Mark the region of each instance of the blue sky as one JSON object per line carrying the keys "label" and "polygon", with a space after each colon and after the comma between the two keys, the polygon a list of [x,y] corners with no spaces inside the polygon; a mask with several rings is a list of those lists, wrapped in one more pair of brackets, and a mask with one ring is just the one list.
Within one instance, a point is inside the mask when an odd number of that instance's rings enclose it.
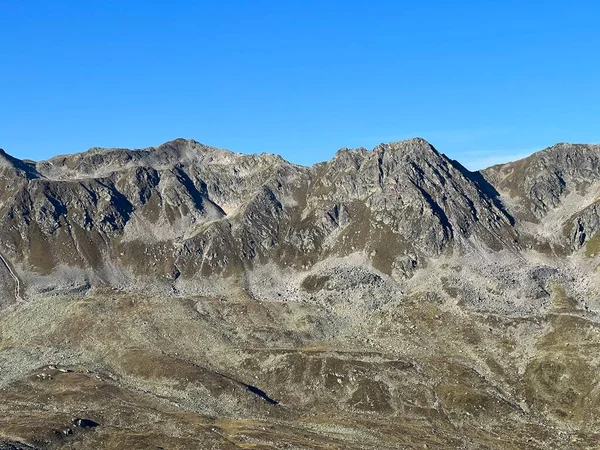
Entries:
{"label": "blue sky", "polygon": [[372,146],[421,135],[441,151],[474,169],[523,156],[557,142],[600,142],[600,89],[600,32],[597,24],[600,8],[597,2],[435,1],[428,2],[327,0],[281,1],[34,1],[0,0],[0,146],[15,156],[40,160],[57,154],[79,152],[93,146],[141,148],[182,137],[241,152],[276,153],[296,163],[309,164],[328,159],[341,147]]}

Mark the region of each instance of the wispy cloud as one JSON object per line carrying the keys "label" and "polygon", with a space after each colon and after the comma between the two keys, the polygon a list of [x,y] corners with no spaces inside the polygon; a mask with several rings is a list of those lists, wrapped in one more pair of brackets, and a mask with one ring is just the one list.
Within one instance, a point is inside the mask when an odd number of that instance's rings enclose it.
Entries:
{"label": "wispy cloud", "polygon": [[518,160],[526,157],[541,149],[539,148],[533,148],[531,149],[505,150],[486,150],[468,151],[462,152],[459,162],[470,170],[480,170],[491,166],[497,164],[505,163]]}

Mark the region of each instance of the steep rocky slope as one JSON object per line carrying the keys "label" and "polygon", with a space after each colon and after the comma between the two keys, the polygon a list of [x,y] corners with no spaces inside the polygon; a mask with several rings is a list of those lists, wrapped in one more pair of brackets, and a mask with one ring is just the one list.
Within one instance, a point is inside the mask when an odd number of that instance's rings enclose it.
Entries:
{"label": "steep rocky slope", "polygon": [[592,238],[600,228],[600,218],[598,214],[598,202],[600,194],[600,145],[577,145],[560,143],[519,161],[492,167],[484,171],[484,175],[501,193],[507,204],[513,205],[511,212],[530,230],[557,246],[565,246],[568,253],[581,247]]}
{"label": "steep rocky slope", "polygon": [[600,303],[597,255],[600,248],[600,146],[560,144],[515,162],[472,173],[421,139],[385,144],[372,149],[341,149],[332,160],[310,167],[295,166],[274,155],[243,155],[180,139],[146,150],[96,149],[35,163],[0,154],[0,448],[328,448],[351,449],[442,448],[594,448],[599,437],[599,368]]}
{"label": "steep rocky slope", "polygon": [[236,275],[271,260],[279,265],[305,269],[332,256],[345,256],[363,250],[375,268],[389,275],[405,276],[425,257],[435,257],[475,241],[495,250],[514,247],[513,219],[505,210],[493,188],[480,177],[445,157],[421,139],[379,146],[373,150],[341,150],[332,161],[309,168],[294,166],[272,155],[248,156],[206,147],[193,141],[177,140],[152,149],[138,151],[93,149],[83,154],[54,158],[40,163],[21,162],[5,155],[3,161],[5,186],[1,195],[2,251],[22,272],[30,289],[59,288],[62,282],[70,289],[104,285],[121,287],[173,285],[181,276],[181,285],[213,274]]}

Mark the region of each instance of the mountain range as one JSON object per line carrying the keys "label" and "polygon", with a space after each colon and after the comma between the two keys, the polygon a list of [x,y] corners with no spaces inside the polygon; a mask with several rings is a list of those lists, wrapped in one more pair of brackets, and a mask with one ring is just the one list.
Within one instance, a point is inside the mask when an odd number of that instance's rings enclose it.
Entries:
{"label": "mountain range", "polygon": [[0,149],[0,401],[0,449],[109,448],[328,448],[351,449],[440,448],[594,448],[600,437],[600,358],[600,302],[597,255],[600,251],[600,145],[558,144],[516,161],[472,172],[419,137],[366,149],[341,149],[328,161],[304,168],[271,154],[251,155],[229,152],[182,138],[142,150],[96,148],[39,162],[17,159]]}

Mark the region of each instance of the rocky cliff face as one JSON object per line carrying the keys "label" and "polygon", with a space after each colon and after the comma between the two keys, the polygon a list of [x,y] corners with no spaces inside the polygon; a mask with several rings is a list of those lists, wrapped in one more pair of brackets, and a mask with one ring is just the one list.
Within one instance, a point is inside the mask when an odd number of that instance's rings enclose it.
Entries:
{"label": "rocky cliff face", "polygon": [[566,247],[566,253],[579,249],[594,236],[599,229],[598,200],[600,193],[600,146],[560,143],[522,160],[489,168],[483,171],[483,175],[501,192],[506,203],[511,205],[511,213],[523,223],[534,224],[533,233],[558,246]]}
{"label": "rocky cliff face", "polygon": [[514,248],[516,236],[511,215],[507,212],[493,187],[482,178],[442,155],[423,139],[380,145],[372,151],[341,149],[331,161],[308,168],[296,166],[272,155],[243,155],[207,147],[193,141],[177,140],[147,150],[93,149],[81,154],[57,157],[38,163],[20,161],[2,154],[3,185],[0,194],[2,252],[23,272],[42,277],[59,271],[79,274],[79,283],[118,285],[149,276],[169,283],[177,278],[192,279],[213,274],[234,275],[256,265],[272,261],[279,265],[305,269],[329,257],[364,252],[377,270],[404,277],[425,258],[456,250],[474,240],[492,249]]}
{"label": "rocky cliff face", "polygon": [[517,196],[526,201],[526,205],[534,217],[539,219],[561,204],[570,192],[584,190],[600,178],[600,145],[588,145],[560,143],[519,161],[492,167],[484,171],[499,191],[506,192],[512,196]]}

